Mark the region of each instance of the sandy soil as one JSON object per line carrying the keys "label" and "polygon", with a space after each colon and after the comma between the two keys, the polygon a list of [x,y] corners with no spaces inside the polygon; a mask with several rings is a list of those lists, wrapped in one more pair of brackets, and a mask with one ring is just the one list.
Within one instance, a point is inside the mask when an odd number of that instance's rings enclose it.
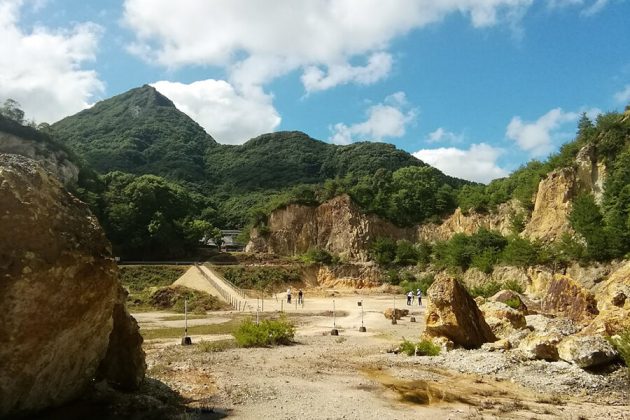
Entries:
{"label": "sandy soil", "polygon": [[[188,416],[201,418],[288,419],[416,419],[505,418],[630,419],[630,403],[627,392],[628,382],[620,371],[607,376],[585,372],[566,363],[533,362],[528,364],[513,360],[509,353],[453,352],[435,357],[409,357],[386,352],[406,337],[415,341],[423,329],[423,308],[406,306],[401,295],[396,300],[396,307],[411,309],[418,322],[412,323],[407,316],[394,325],[381,314],[395,303],[392,295],[358,295],[351,292],[334,296],[331,290],[314,293],[307,292],[304,307],[289,306],[279,299],[267,299],[264,303],[265,312],[274,312],[282,308],[298,326],[295,346],[258,349],[232,349],[205,353],[199,345],[184,347],[178,345],[179,339],[150,341],[145,343],[150,376],[163,382],[186,398],[192,411]],[[163,321],[164,314],[137,314],[142,328],[183,325],[183,321]],[[243,313],[222,312],[194,322],[221,322]],[[211,336],[192,336],[193,343],[218,338]],[[337,337],[329,335],[334,323],[341,334]],[[361,334],[361,307],[367,332]],[[336,316],[333,322],[333,298]]]}

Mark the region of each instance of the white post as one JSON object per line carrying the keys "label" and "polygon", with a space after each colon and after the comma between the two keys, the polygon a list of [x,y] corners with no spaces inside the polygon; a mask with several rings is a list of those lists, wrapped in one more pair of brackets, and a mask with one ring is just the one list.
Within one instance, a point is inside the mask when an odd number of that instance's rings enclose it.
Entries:
{"label": "white post", "polygon": [[187,299],[185,299],[185,338],[187,335]]}
{"label": "white post", "polygon": [[333,328],[336,329],[336,316],[335,305],[335,301],[333,298]]}
{"label": "white post", "polygon": [[363,305],[363,301],[361,299],[361,314],[362,328],[364,325],[364,321],[363,317],[364,313]]}

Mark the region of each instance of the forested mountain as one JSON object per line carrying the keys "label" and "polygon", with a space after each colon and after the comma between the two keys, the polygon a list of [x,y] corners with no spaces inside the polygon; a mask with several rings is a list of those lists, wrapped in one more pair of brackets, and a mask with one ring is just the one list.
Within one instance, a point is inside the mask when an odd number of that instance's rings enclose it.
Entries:
{"label": "forested mountain", "polygon": [[171,101],[152,87],[145,85],[109,99],[99,102],[92,107],[51,125],[51,131],[55,139],[69,146],[80,155],[98,172],[121,171],[136,174],[154,174],[172,179],[195,182],[204,182],[206,178],[204,157],[207,149],[217,144],[195,121],[177,109]]}

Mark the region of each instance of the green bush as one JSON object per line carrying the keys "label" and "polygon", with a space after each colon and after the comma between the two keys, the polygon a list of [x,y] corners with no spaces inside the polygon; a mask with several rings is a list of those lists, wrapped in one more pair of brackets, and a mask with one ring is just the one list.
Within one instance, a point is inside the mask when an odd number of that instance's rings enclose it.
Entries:
{"label": "green bush", "polygon": [[436,345],[429,340],[422,340],[416,343],[410,341],[405,339],[399,346],[401,352],[409,356],[415,356],[413,355],[424,356],[436,356],[440,354],[440,347]]}
{"label": "green bush", "polygon": [[173,287],[165,287],[157,289],[150,295],[146,301],[134,302],[134,304],[141,306],[147,305],[155,309],[166,310],[172,310],[180,313],[184,312],[185,306],[184,301],[188,300],[187,308],[189,312],[201,314],[209,311],[224,310],[230,306],[215,296],[199,291],[180,286]]}
{"label": "green bush", "polygon": [[521,300],[517,297],[512,297],[514,298],[507,299],[505,302],[506,305],[514,309],[519,309],[521,306]]}
{"label": "green bush", "polygon": [[481,285],[471,287],[468,289],[471,296],[476,297],[482,297],[487,298],[492,296],[504,288],[502,286],[499,282],[491,281]]}
{"label": "green bush", "polygon": [[133,266],[119,266],[120,278],[122,283],[131,293],[140,292],[150,287],[158,287],[167,286],[171,284],[184,274],[188,268],[187,266],[169,266],[143,265]]}
{"label": "green bush", "polygon": [[434,275],[430,274],[424,276],[419,279],[409,280],[404,280],[399,284],[403,289],[407,291],[411,290],[415,293],[418,289],[422,290],[423,296],[426,296],[427,291],[429,287],[433,284],[434,280]]}
{"label": "green bush", "polygon": [[610,337],[609,340],[614,347],[620,355],[628,369],[628,374],[630,377],[630,329],[627,329],[620,334]]}
{"label": "green bush", "polygon": [[378,265],[388,265],[394,262],[396,255],[397,245],[391,238],[377,237],[371,245],[369,251],[371,259],[375,261]]}
{"label": "green bush", "polygon": [[295,328],[293,324],[288,321],[284,317],[277,320],[262,320],[257,324],[250,319],[244,320],[233,334],[239,347],[265,347],[273,345],[288,345],[292,343],[295,333]]}
{"label": "green bush", "polygon": [[300,256],[300,260],[306,263],[319,263],[327,265],[337,264],[340,260],[338,256],[334,256],[326,250],[321,248],[310,248],[306,253]]}
{"label": "green bush", "polygon": [[238,287],[249,289],[267,290],[271,289],[276,290],[282,288],[288,284],[297,283],[301,281],[302,277],[299,267],[265,266],[225,266],[219,268],[224,277],[229,281]]}

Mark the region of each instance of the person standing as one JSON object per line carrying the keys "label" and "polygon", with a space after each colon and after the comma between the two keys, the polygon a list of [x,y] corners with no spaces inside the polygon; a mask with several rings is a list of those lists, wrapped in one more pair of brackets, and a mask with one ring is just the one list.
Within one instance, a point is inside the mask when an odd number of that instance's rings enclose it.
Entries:
{"label": "person standing", "polygon": [[303,304],[303,292],[300,288],[299,290],[298,295],[298,302],[296,303],[300,304]]}
{"label": "person standing", "polygon": [[287,303],[290,304],[291,302],[291,290],[289,287],[287,290]]}
{"label": "person standing", "polygon": [[409,291],[407,295],[407,305],[410,306],[412,305],[413,296],[413,292],[411,291]]}
{"label": "person standing", "polygon": [[419,306],[422,306],[422,291],[419,289],[417,289],[417,294],[418,302]]}

